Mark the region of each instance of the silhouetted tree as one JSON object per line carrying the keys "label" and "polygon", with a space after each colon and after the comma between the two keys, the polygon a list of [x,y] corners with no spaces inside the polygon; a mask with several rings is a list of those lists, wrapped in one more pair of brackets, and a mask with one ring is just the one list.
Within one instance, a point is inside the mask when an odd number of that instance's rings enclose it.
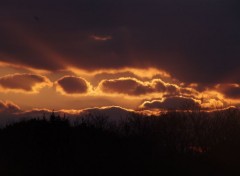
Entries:
{"label": "silhouetted tree", "polygon": [[163,174],[174,175],[181,173],[192,175],[239,175],[240,159],[240,112],[234,109],[230,109],[225,111],[218,111],[210,113],[198,111],[170,111],[157,116],[133,115],[125,120],[113,125],[109,122],[107,117],[90,115],[80,119],[75,125],[70,126],[67,117],[62,118],[53,111],[50,116],[49,122],[43,118],[27,120],[12,124],[0,130],[0,165],[1,175],[93,175],[112,175],[116,174],[125,175],[159,175]]}

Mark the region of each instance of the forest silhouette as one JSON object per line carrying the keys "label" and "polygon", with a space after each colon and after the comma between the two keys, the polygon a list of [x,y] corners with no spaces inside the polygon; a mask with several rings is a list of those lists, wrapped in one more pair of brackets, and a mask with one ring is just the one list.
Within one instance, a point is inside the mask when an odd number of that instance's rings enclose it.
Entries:
{"label": "forest silhouette", "polygon": [[109,123],[106,116],[89,115],[71,124],[67,116],[61,117],[53,112],[48,118],[44,115],[40,118],[35,118],[15,123],[5,127],[0,130],[0,174],[4,176],[9,175],[119,175],[176,175],[178,174],[200,176],[215,175],[240,175],[240,111],[233,108],[222,111],[221,110],[210,113],[201,111],[170,111],[157,116],[149,116],[133,114],[125,120],[118,123]]}

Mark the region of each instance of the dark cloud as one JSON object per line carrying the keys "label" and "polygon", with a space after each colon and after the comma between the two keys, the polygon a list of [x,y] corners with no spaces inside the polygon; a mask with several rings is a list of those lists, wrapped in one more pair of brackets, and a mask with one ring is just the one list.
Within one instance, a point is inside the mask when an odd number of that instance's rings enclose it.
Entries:
{"label": "dark cloud", "polygon": [[136,79],[132,78],[118,78],[120,79],[103,80],[100,84],[99,86],[102,91],[108,93],[117,93],[131,95],[141,95],[154,92],[150,84],[144,84],[144,82],[142,82]]}
{"label": "dark cloud", "polygon": [[[240,12],[238,8],[239,0],[193,0],[163,0],[159,1],[153,0],[101,0],[97,1],[93,0],[47,0],[40,1],[24,0],[1,1],[0,8],[1,14],[0,35],[1,39],[0,50],[0,60],[17,64],[21,64],[37,68],[52,70],[62,69],[70,65],[90,70],[105,68],[136,67],[156,67],[167,71],[180,80],[186,82],[199,82],[208,84],[214,82],[239,82],[240,48],[240,26],[239,22]],[[88,36],[100,36],[99,39],[105,39],[101,36],[111,36],[111,40],[106,40],[100,43]]]}
{"label": "dark cloud", "polygon": [[93,80],[95,84],[97,84],[103,80],[105,79],[108,80],[113,79],[117,79],[123,77],[133,77],[139,79],[137,76],[130,72],[124,72],[110,73],[102,72],[104,73],[99,73],[95,75],[94,76],[94,80]]}
{"label": "dark cloud", "polygon": [[8,102],[6,102],[0,101],[0,113],[14,113],[21,112],[20,107],[15,104],[11,102],[6,101]]}
{"label": "dark cloud", "polygon": [[156,91],[163,92],[167,91],[168,89],[169,91],[169,86],[166,86],[166,82],[165,84],[162,80],[158,79],[156,79],[152,81],[153,87],[154,87]]}
{"label": "dark cloud", "polygon": [[26,74],[22,73],[24,74],[13,74],[0,77],[0,86],[4,91],[13,90],[18,90],[28,92],[36,92],[41,88],[45,86],[50,85],[50,81],[45,77],[40,75],[32,74]]}
{"label": "dark cloud", "polygon": [[240,97],[240,87],[233,87],[225,91],[224,92],[224,93],[227,97],[235,99],[239,99]]}
{"label": "dark cloud", "polygon": [[163,93],[169,95],[176,95],[180,93],[179,91],[179,87],[176,85],[163,82],[161,79],[154,79],[150,81],[144,81],[144,82],[134,78],[122,78],[105,80],[101,81],[99,85],[100,90],[106,93],[113,93],[124,94],[134,96],[143,95],[153,93]]}
{"label": "dark cloud", "polygon": [[0,127],[2,127],[6,125],[8,125],[19,120],[18,118],[18,114],[23,112],[18,105],[15,104],[11,102],[7,101],[4,101],[6,102],[0,100]]}
{"label": "dark cloud", "polygon": [[145,101],[140,107],[146,109],[155,109],[172,110],[186,110],[199,109],[200,107],[200,103],[195,100],[191,98],[179,97],[169,97],[162,100]]}
{"label": "dark cloud", "polygon": [[89,92],[91,88],[90,84],[84,79],[79,77],[71,76],[66,76],[61,78],[56,82],[57,86],[61,89],[58,89],[61,93],[66,94],[84,94]]}
{"label": "dark cloud", "polygon": [[239,99],[240,97],[240,85],[238,84],[221,84],[217,86],[217,90],[224,94],[224,95],[226,98],[235,99]]}

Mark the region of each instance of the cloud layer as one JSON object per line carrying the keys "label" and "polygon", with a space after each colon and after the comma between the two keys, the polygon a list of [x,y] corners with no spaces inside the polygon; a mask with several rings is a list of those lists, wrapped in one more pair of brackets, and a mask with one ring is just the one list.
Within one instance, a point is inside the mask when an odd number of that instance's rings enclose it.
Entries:
{"label": "cloud layer", "polygon": [[239,58],[240,54],[239,46],[240,36],[238,1],[232,0],[213,1],[209,0],[170,0],[155,1],[143,0],[136,1],[122,0],[99,0],[96,6],[95,1],[82,0],[69,2],[65,0],[36,1],[28,0],[13,0],[11,1],[2,1],[0,5],[1,16],[0,33],[1,42],[0,47],[0,60],[14,64],[27,66],[33,68],[54,71],[68,68],[72,66],[86,70],[115,69],[126,67],[144,68],[153,66],[171,73],[176,78],[184,82],[210,83],[229,82],[239,82],[240,78],[239,68],[240,62]]}
{"label": "cloud layer", "polygon": [[[76,108],[78,108],[77,103],[84,101],[84,104],[81,104],[81,108],[87,108],[97,106],[121,106],[125,108],[133,108],[137,109],[140,104],[145,101],[146,103],[141,106],[145,108],[154,109],[153,107],[157,106],[161,109],[172,108],[184,109],[185,105],[180,107],[175,103],[186,104],[191,107],[195,107],[194,102],[190,103],[191,99],[200,104],[201,108],[206,109],[223,108],[230,105],[239,106],[240,102],[239,89],[239,84],[218,84],[210,87],[206,87],[202,90],[197,88],[198,85],[192,84],[191,85],[183,83],[171,77],[164,77],[164,82],[161,78],[156,78],[153,73],[147,77],[138,77],[138,79],[134,77],[117,77],[123,74],[120,69],[120,74],[115,69],[112,75],[106,75],[108,79],[104,79],[104,73],[98,78],[102,81],[96,82],[95,77],[98,73],[93,74],[88,77],[89,81],[83,77],[75,76],[65,76],[59,75],[60,78],[54,75],[41,76],[41,75],[29,73],[24,73],[12,74],[0,77],[0,88],[1,92],[7,92],[7,94],[0,94],[0,99],[10,100],[22,105],[25,100],[24,95],[26,95],[34,104],[37,109],[39,107],[50,108],[44,105],[44,97],[51,97],[57,100],[57,107],[65,108],[65,106],[70,107],[71,104]],[[39,93],[39,95],[34,94],[36,98],[28,96],[32,94],[18,94],[19,92],[30,93]],[[31,103],[25,102],[27,107],[31,106]],[[48,87],[40,92],[40,89],[46,86]],[[59,96],[58,93],[69,96]],[[187,103],[185,99],[190,99]],[[111,79],[112,76],[117,78]],[[172,103],[172,107],[168,105]],[[135,73],[138,73],[135,68]],[[40,104],[37,107],[35,104]],[[130,75],[131,71],[127,74]],[[53,108],[54,105],[51,103]]]}

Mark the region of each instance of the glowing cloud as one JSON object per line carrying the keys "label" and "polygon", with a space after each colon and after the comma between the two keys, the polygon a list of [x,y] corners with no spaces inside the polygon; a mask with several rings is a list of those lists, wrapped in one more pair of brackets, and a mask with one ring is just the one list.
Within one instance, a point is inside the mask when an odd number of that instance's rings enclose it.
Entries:
{"label": "glowing cloud", "polygon": [[145,79],[161,78],[170,79],[171,77],[171,75],[167,72],[163,70],[154,68],[152,67],[145,68],[141,68],[125,67],[117,69],[99,69],[91,70],[81,69],[77,67],[71,66],[69,66],[65,69],[72,72],[77,75],[81,75],[85,77],[101,75],[101,74],[106,75],[126,75],[126,73],[131,75],[132,76],[134,75],[135,77]]}
{"label": "glowing cloud", "polygon": [[68,94],[85,94],[91,91],[92,87],[89,82],[88,82],[84,79],[80,77],[70,76],[65,76],[56,81],[57,88],[56,86],[58,92],[65,95]]}
{"label": "glowing cloud", "polygon": [[202,109],[219,109],[224,108],[226,103],[222,100],[216,99],[207,99],[203,101],[201,105]]}
{"label": "glowing cloud", "polygon": [[105,80],[101,81],[99,85],[101,90],[104,92],[109,93],[117,93],[131,95],[140,95],[153,92],[153,91],[150,85],[140,81],[134,78],[118,78],[120,79],[115,79]]}
{"label": "glowing cloud", "polygon": [[6,102],[0,101],[0,112],[3,113],[12,113],[21,112],[20,107],[17,105],[11,102],[7,101]]}
{"label": "glowing cloud", "polygon": [[18,73],[14,74],[8,75],[1,77],[0,78],[0,90],[3,91],[17,91],[29,93],[38,93],[40,89],[46,86],[50,86],[51,84],[50,80],[49,79],[45,77],[40,75],[23,73],[24,74],[17,74]]}
{"label": "glowing cloud", "polygon": [[141,106],[140,104],[140,108],[147,109],[155,109],[172,110],[186,110],[199,109],[200,107],[200,101],[195,100],[191,98],[179,97],[169,97],[161,100],[145,101]]}
{"label": "glowing cloud", "polygon": [[90,37],[94,40],[99,41],[107,41],[112,39],[112,37],[110,36],[103,36],[93,35]]}
{"label": "glowing cloud", "polygon": [[173,94],[177,94],[179,91],[179,87],[176,85],[163,82],[161,79],[154,79],[151,81],[141,81],[135,78],[131,78],[129,77],[127,78],[120,78],[116,79],[102,80],[99,85],[99,89],[103,92],[112,94],[113,93],[120,94],[124,94],[132,96],[144,95],[154,93],[158,93]]}

